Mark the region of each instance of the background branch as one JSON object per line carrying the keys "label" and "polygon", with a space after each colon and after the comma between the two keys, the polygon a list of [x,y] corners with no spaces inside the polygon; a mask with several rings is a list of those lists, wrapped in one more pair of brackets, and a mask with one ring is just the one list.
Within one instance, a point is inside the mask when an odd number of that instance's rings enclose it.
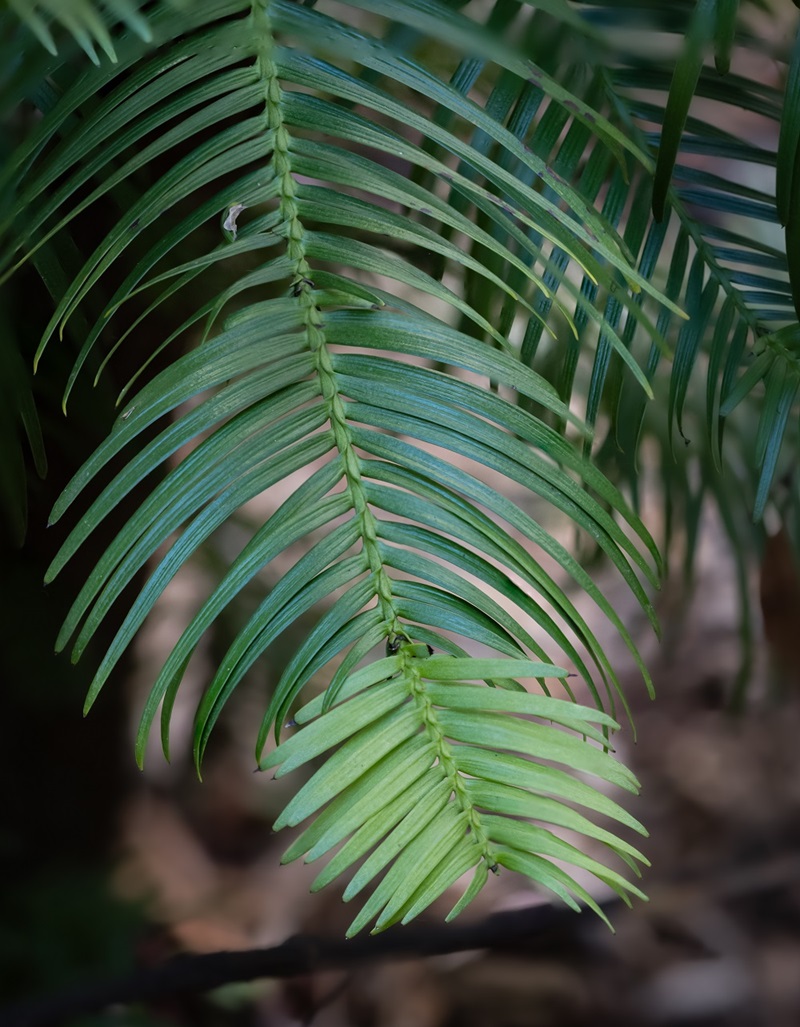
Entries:
{"label": "background branch", "polygon": [[342,968],[378,959],[422,957],[481,949],[501,950],[544,935],[550,937],[553,930],[574,916],[573,912],[543,905],[495,914],[478,922],[438,926],[422,924],[373,936],[359,936],[350,940],[298,935],[275,947],[242,951],[179,955],[159,966],[142,970],[105,982],[88,983],[43,999],[23,1002],[0,1011],[0,1027],[44,1027],[62,1022],[70,1017],[97,1011],[112,1005],[155,1001],[182,995],[202,993],[230,983],[251,981],[260,978],[289,978],[320,970]]}
{"label": "background branch", "polygon": [[[352,967],[376,960],[427,957],[474,950],[552,952],[560,940],[579,941],[583,929],[598,931],[600,925],[595,918],[576,917],[570,909],[544,904],[498,913],[476,922],[415,924],[374,936],[362,935],[349,939],[298,935],[273,948],[176,956],[158,967],[143,969],[111,981],[88,983],[44,998],[22,1002],[0,1011],[0,1027],[47,1027],[112,1005],[151,1002],[210,991],[223,985],[265,978],[284,979],[319,971]],[[794,886],[800,876],[800,859],[795,848],[778,856],[721,870],[711,879],[705,877],[662,884],[651,889],[651,901],[638,909],[654,918],[673,915],[714,902],[730,903]],[[613,921],[624,909],[616,896],[600,903]]]}

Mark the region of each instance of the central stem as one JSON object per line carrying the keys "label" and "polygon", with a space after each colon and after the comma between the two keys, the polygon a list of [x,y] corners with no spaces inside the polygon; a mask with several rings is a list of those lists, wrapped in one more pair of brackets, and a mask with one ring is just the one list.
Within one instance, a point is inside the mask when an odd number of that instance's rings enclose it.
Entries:
{"label": "central stem", "polygon": [[274,132],[273,171],[278,183],[279,206],[287,242],[287,253],[293,268],[292,294],[300,307],[307,340],[314,362],[337,448],[343,465],[345,482],[359,526],[361,537],[387,633],[390,638],[404,636],[396,608],[391,581],[382,560],[377,540],[377,524],[367,501],[361,471],[361,462],[355,450],[347,420],[346,405],[340,393],[325,334],[322,315],[315,302],[313,281],[304,242],[305,234],[296,197],[297,183],[292,172],[291,137],[283,117],[283,92],[274,58],[274,38],[265,0],[254,0],[251,13],[257,45],[257,68],[264,87],[266,127]]}

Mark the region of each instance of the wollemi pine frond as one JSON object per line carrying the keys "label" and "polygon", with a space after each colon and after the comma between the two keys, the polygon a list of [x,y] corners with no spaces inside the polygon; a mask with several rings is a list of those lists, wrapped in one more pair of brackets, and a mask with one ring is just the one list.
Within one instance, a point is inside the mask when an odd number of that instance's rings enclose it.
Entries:
{"label": "wollemi pine frond", "polygon": [[[642,295],[678,311],[637,267],[627,242],[588,197],[483,105],[395,42],[399,28],[429,33],[456,62],[475,57],[564,111],[594,150],[622,167],[647,159],[625,132],[485,28],[435,0],[336,5],[336,15],[285,0],[209,0],[191,6],[158,5],[149,18],[153,42],[129,31],[115,42],[115,59],[73,77],[4,169],[4,186],[16,193],[6,217],[0,273],[7,277],[94,210],[114,209],[121,184],[135,180],[142,188],[70,279],[41,343],[40,360],[78,310],[100,308],[73,371],[73,381],[98,341],[116,328],[112,349],[165,319],[171,327],[146,348],[112,433],[69,484],[52,513],[58,521],[99,476],[111,476],[75,525],[47,575],[51,580],[135,486],[150,480],[146,497],[100,558],[73,605],[58,641],[78,658],[126,587],[146,570],[148,575],[93,679],[87,709],[169,583],[201,545],[252,499],[303,471],[304,481],[253,534],[175,644],[146,701],[137,742],[138,760],[160,710],[164,751],[169,752],[169,720],[184,673],[201,639],[231,602],[275,559],[324,528],[261,601],[220,662],[197,708],[193,748],[198,766],[223,707],[255,662],[308,612],[327,605],[277,681],[256,742],[261,765],[287,770],[336,748],[288,808],[280,825],[317,817],[289,854],[318,856],[343,843],[319,879],[322,884],[363,858],[348,898],[389,866],[352,928],[410,919],[470,868],[476,871],[458,912],[499,865],[523,872],[568,900],[593,901],[552,859],[585,868],[622,894],[638,893],[617,874],[535,822],[579,832],[634,865],[638,852],[573,808],[574,803],[637,830],[636,822],[575,772],[633,790],[634,779],[604,750],[620,685],[600,641],[571,594],[576,587],[593,601],[642,664],[628,630],[601,590],[537,512],[548,507],[592,537],[622,576],[653,625],[657,621],[643,581],[658,582],[658,548],[624,497],[591,461],[589,427],[460,285],[469,274],[544,326],[543,294],[574,323],[595,323],[646,392],[650,385],[615,328],[622,310],[653,339],[659,334],[639,303]],[[518,679],[555,679],[572,695],[567,676],[549,658],[551,645],[574,667],[599,709],[525,691]],[[304,727],[264,758],[269,732],[280,733],[306,684],[336,660],[328,691],[296,717]],[[139,384],[153,356],[189,339],[162,371]],[[199,288],[207,298],[186,317],[175,300]],[[514,270],[513,285],[494,269],[498,253]],[[559,265],[541,255],[543,239],[559,253]],[[486,477],[525,496],[517,503]],[[571,286],[568,268],[595,290]]]}

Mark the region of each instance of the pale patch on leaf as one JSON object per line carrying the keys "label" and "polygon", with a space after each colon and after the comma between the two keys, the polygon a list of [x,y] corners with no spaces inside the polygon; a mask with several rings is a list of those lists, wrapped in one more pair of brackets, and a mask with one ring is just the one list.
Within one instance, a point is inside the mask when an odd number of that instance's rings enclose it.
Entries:
{"label": "pale patch on leaf", "polygon": [[238,233],[237,220],[240,213],[246,209],[246,205],[241,203],[235,203],[229,207],[227,215],[222,223],[223,232],[230,241],[235,241]]}

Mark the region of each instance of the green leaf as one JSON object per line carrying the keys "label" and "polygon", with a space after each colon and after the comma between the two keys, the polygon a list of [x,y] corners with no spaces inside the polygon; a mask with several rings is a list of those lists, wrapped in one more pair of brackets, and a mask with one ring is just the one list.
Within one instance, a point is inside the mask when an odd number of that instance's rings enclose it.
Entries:
{"label": "green leaf", "polygon": [[700,75],[706,53],[714,34],[714,16],[717,0],[698,0],[688,30],[683,51],[675,66],[665,113],[653,187],[653,212],[657,221],[663,220],[665,211],[666,198],[689,109]]}
{"label": "green leaf", "polygon": [[781,224],[786,226],[790,219],[791,199],[793,193],[800,141],[800,31],[795,38],[785,89],[785,98],[781,117],[776,168],[776,206]]}
{"label": "green leaf", "polygon": [[739,4],[739,0],[716,0],[714,43],[715,43],[715,65],[718,72],[722,75],[727,74],[730,69],[731,51],[734,42]]}

